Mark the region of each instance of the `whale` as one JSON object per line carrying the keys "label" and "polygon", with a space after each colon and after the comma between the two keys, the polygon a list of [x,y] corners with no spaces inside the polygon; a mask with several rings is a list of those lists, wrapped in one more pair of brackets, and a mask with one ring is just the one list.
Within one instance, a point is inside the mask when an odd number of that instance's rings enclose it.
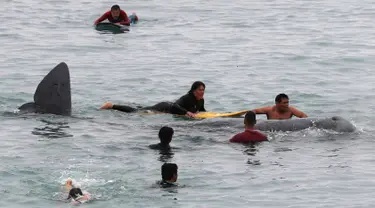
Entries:
{"label": "whale", "polygon": [[[340,116],[334,116],[330,117],[326,117],[320,118],[316,117],[304,118],[297,118],[281,120],[258,120],[253,129],[259,130],[264,132],[275,131],[287,132],[288,131],[299,131],[304,129],[313,128],[331,130],[338,132],[352,132],[356,131],[356,127],[349,121]],[[216,129],[236,128],[240,129],[244,128],[244,122],[243,118],[215,118],[213,119],[204,119],[196,121],[185,123],[178,123],[171,125],[177,127],[187,128],[192,127],[204,131],[206,128],[211,130]]]}
{"label": "whale", "polygon": [[353,132],[357,129],[352,123],[340,116],[332,116],[334,117],[318,118],[298,118],[294,119],[276,120],[269,120],[257,122],[254,127],[256,129],[262,131],[297,131],[313,127],[320,129],[333,130],[337,132]]}
{"label": "whale", "polygon": [[50,71],[42,80],[38,85],[34,94],[34,102],[29,102],[22,105],[18,108],[20,114],[27,113],[34,113],[53,114],[67,116],[71,116],[71,96],[70,77],[69,68],[65,62],[61,62]]}

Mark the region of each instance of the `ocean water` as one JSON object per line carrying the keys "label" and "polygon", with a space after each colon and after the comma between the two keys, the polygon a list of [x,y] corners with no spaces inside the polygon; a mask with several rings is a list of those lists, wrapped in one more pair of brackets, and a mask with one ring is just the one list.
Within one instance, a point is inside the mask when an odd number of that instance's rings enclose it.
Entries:
{"label": "ocean water", "polygon": [[[193,0],[166,1],[154,0],[119,2],[100,0],[96,1],[50,0],[2,0],[0,4],[0,83],[0,129],[1,135],[0,156],[0,207],[70,207],[61,188],[66,178],[71,177],[93,196],[93,200],[80,206],[89,207],[342,207],[373,207],[375,203],[373,133],[375,93],[372,82],[375,78],[373,71],[375,50],[374,31],[375,5],[374,1],[317,1],[295,1],[281,0],[253,1]],[[348,133],[311,129],[294,132],[265,132],[271,141],[255,145],[230,144],[228,140],[243,129],[239,127],[222,126],[218,127],[190,125],[194,122],[163,115],[150,116],[98,110],[104,102],[135,105],[151,105],[161,101],[172,101],[185,94],[196,79],[206,83],[205,104],[208,111],[228,112],[254,108],[273,104],[274,97],[280,93],[289,94],[291,104],[312,117],[341,116],[350,121],[358,128],[356,132]],[[56,65],[64,60],[70,68],[73,112],[71,117],[48,115],[18,115],[13,112],[23,103],[32,101],[34,92],[41,79]],[[129,14],[136,12],[140,19],[139,23],[130,27],[130,32],[123,34],[103,34],[93,29],[92,23],[116,2]],[[178,189],[161,189],[153,185],[160,179],[160,167],[165,162],[175,162],[179,167]],[[176,126],[171,146],[177,147],[169,155],[151,149],[147,146],[158,142],[157,132],[164,125]],[[264,120],[265,116],[259,115],[258,120]]]}

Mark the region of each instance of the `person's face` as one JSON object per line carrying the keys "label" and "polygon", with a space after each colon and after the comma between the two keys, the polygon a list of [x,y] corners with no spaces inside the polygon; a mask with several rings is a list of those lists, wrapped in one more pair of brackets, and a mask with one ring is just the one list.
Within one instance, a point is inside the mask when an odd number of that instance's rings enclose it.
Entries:
{"label": "person's face", "polygon": [[204,93],[205,89],[203,85],[202,85],[199,87],[193,92],[195,97],[196,97],[197,100],[199,100],[203,99],[204,95]]}
{"label": "person's face", "polygon": [[276,108],[277,106],[278,111],[284,112],[288,110],[289,108],[289,100],[286,98],[282,98],[280,102],[278,103],[276,103]]}
{"label": "person's face", "polygon": [[68,179],[66,182],[66,185],[72,185],[72,180]]}
{"label": "person's face", "polygon": [[120,10],[118,9],[114,10],[111,10],[111,14],[114,19],[118,19],[120,15]]}

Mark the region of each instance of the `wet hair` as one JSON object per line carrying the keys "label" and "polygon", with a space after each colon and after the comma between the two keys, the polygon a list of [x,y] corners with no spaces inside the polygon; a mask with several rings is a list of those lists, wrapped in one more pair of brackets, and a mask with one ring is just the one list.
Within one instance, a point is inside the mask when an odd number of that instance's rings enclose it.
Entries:
{"label": "wet hair", "polygon": [[67,199],[73,198],[74,199],[75,199],[80,196],[83,196],[83,194],[80,188],[73,188],[69,191],[69,195]]}
{"label": "wet hair", "polygon": [[116,10],[120,10],[120,6],[118,5],[114,5],[111,7],[111,11]]}
{"label": "wet hair", "polygon": [[201,86],[203,86],[205,89],[205,84],[203,82],[199,81],[195,81],[192,85],[190,90],[189,93],[192,93]]}
{"label": "wet hair", "polygon": [[173,134],[174,134],[174,130],[171,127],[163,126],[159,131],[158,135],[160,140],[161,144],[166,145],[167,145],[171,142]]}
{"label": "wet hair", "polygon": [[275,99],[275,103],[280,103],[282,99],[288,99],[289,100],[288,96],[286,94],[282,93],[280,94],[278,94]]}
{"label": "wet hair", "polygon": [[173,174],[177,174],[178,168],[178,166],[174,163],[164,163],[161,168],[161,173],[163,181],[164,180],[169,180],[175,175]]}
{"label": "wet hair", "polygon": [[244,120],[247,125],[255,125],[256,123],[256,114],[252,111],[248,111],[245,115],[245,116]]}

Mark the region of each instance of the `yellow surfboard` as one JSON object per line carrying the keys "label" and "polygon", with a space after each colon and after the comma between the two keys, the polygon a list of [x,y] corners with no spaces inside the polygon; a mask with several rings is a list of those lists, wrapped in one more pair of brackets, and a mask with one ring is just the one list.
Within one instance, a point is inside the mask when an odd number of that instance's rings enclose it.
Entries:
{"label": "yellow surfboard", "polygon": [[[250,110],[245,110],[241,111],[227,113],[211,112],[200,112],[196,114],[196,118],[199,119],[211,118],[224,117],[233,117],[240,116],[245,114]],[[140,112],[140,114],[144,114],[149,115],[149,114],[153,115],[158,114],[165,114],[167,113],[157,112],[147,111],[149,112]],[[176,115],[179,116],[185,116],[183,115]]]}
{"label": "yellow surfboard", "polygon": [[226,113],[210,112],[199,112],[196,116],[196,118],[201,118],[201,119],[205,118],[209,118],[226,117],[233,117],[240,116],[245,114],[250,110],[244,110],[242,111]]}

